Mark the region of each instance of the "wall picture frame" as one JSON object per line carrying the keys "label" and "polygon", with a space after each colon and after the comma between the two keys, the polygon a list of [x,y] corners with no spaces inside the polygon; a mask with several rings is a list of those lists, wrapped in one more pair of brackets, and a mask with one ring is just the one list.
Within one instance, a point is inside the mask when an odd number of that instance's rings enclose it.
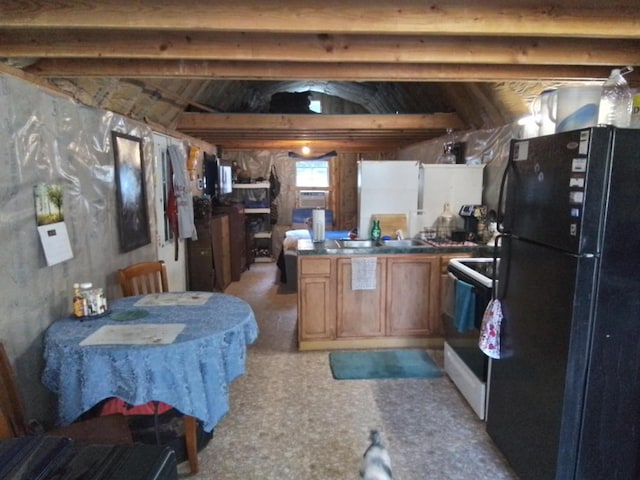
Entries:
{"label": "wall picture frame", "polygon": [[133,250],[150,243],[150,232],[145,183],[145,169],[142,139],[120,132],[112,131],[112,138],[115,168],[116,197],[120,251],[124,253]]}

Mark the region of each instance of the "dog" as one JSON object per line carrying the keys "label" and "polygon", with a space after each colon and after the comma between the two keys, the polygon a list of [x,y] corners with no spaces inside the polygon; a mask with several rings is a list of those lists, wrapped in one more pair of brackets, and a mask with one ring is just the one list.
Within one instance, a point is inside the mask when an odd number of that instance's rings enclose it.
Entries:
{"label": "dog", "polygon": [[380,433],[376,430],[371,430],[369,438],[371,443],[368,448],[364,452],[360,470],[360,477],[364,480],[392,480],[392,475],[390,456],[388,452],[382,443]]}

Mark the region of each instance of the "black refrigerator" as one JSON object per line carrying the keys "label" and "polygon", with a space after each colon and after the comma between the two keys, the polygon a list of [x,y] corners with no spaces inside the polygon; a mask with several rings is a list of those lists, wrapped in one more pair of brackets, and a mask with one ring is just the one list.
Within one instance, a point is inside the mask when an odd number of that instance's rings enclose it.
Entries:
{"label": "black refrigerator", "polygon": [[512,142],[501,201],[504,205],[502,250],[497,294],[502,303],[501,359],[491,361],[487,423],[488,434],[522,480],[543,480],[640,479],[640,130],[599,127]]}

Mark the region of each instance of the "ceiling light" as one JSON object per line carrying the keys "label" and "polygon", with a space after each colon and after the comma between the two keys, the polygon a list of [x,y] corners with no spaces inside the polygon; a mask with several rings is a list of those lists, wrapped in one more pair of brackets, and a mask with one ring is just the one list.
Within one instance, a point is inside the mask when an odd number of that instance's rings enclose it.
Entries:
{"label": "ceiling light", "polygon": [[304,155],[308,155],[310,153],[310,149],[307,145],[303,146],[301,150],[303,154]]}

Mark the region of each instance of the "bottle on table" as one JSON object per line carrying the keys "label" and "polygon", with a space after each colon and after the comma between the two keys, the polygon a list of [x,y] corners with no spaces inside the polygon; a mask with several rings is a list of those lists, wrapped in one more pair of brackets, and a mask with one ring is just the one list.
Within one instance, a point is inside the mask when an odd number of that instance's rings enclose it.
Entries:
{"label": "bottle on table", "polygon": [[85,301],[83,297],[80,292],[80,286],[78,283],[74,283],[73,286],[74,291],[72,305],[73,303],[73,313],[75,317],[80,318],[85,316]]}
{"label": "bottle on table", "polygon": [[379,242],[381,238],[381,229],[379,219],[376,217],[374,217],[373,222],[373,224],[370,235],[371,240],[375,242]]}
{"label": "bottle on table", "polygon": [[83,300],[84,313],[83,316],[89,316],[93,314],[93,302],[90,301],[90,296],[93,285],[91,282],[85,282],[79,284],[80,290],[80,294]]}

